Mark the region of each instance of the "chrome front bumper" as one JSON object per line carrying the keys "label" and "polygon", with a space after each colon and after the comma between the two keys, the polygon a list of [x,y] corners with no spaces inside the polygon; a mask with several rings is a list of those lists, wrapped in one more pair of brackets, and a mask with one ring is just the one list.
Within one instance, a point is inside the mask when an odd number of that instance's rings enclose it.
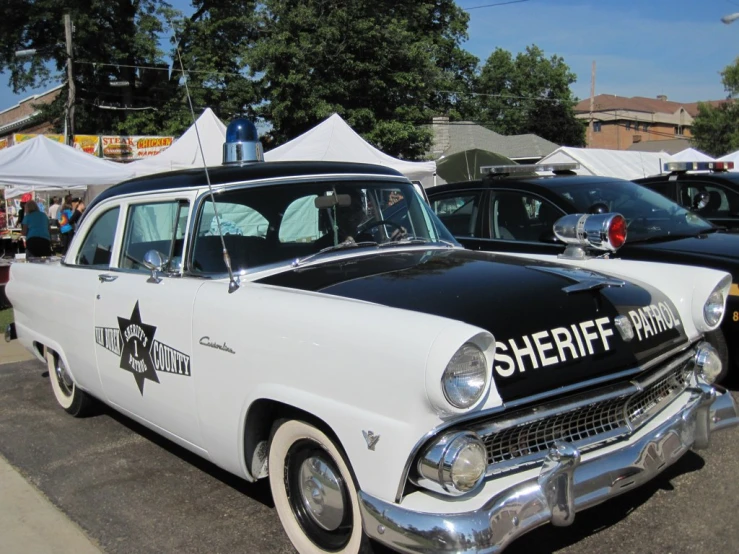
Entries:
{"label": "chrome front bumper", "polygon": [[691,448],[700,449],[708,447],[711,432],[739,424],[737,407],[730,393],[707,385],[701,385],[689,390],[690,397],[683,408],[640,438],[616,450],[583,462],[579,451],[568,443],[558,442],[545,459],[538,476],[527,480],[499,493],[477,511],[449,514],[416,512],[372,497],[360,491],[360,504],[365,532],[372,538],[401,552],[414,553],[450,552],[471,553],[493,553],[502,551],[510,542],[529,531],[548,522],[558,526],[571,525],[576,512],[598,504],[647,482],[676,461]]}

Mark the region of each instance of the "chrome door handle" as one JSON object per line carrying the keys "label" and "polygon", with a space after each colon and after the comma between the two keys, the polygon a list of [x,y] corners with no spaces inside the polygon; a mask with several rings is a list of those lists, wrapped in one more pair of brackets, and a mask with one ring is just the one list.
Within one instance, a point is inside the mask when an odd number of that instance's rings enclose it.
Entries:
{"label": "chrome door handle", "polygon": [[99,274],[98,278],[101,283],[104,282],[111,282],[117,279],[118,277],[113,275],[105,274]]}

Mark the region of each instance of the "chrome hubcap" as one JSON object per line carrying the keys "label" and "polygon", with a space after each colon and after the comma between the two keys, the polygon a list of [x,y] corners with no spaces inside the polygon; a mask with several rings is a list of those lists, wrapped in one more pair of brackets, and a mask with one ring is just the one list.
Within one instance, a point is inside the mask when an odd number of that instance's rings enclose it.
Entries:
{"label": "chrome hubcap", "polygon": [[308,514],[319,526],[327,531],[332,531],[338,528],[343,519],[345,507],[339,479],[332,469],[321,458],[313,456],[303,461],[300,468],[300,496]]}
{"label": "chrome hubcap", "polygon": [[61,389],[64,394],[68,396],[71,396],[73,392],[74,384],[62,360],[58,359],[55,365],[55,370],[56,378]]}

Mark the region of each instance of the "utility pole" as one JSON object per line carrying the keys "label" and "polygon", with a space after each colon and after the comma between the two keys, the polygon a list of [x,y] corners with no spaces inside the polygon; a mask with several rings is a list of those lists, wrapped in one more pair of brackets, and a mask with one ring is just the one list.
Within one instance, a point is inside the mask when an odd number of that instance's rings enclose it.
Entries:
{"label": "utility pole", "polygon": [[593,116],[594,107],[595,85],[596,64],[595,60],[592,63],[591,80],[590,103],[590,121],[589,128],[588,147],[592,148],[593,146],[594,121]]}
{"label": "utility pole", "polygon": [[68,135],[64,137],[68,145],[74,146],[74,139],[75,129],[74,120],[75,98],[75,86],[73,78],[73,57],[72,34],[72,23],[70,13],[64,14],[65,35],[66,41],[67,63],[68,97],[65,116],[69,126],[66,126]]}

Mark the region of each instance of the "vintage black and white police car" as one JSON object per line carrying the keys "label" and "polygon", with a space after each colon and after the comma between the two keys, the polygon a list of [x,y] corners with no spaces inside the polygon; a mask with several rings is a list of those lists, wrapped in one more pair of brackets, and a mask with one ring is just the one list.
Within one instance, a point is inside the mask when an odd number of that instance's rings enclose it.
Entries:
{"label": "vintage black and white police car", "polygon": [[[82,415],[96,398],[247,481],[268,478],[280,520],[298,552],[361,552],[372,547],[368,537],[403,552],[496,552],[527,531],[548,522],[564,527],[580,511],[645,483],[692,448],[705,448],[713,432],[739,422],[732,396],[712,382],[721,369],[717,353],[702,337],[721,323],[731,278],[718,271],[685,266],[665,284],[663,265],[570,255],[562,264],[462,250],[407,179],[387,168],[343,163],[234,163],[204,171],[181,171],[130,181],[107,190],[91,205],[63,262],[14,263],[8,290],[17,318],[5,338],[16,338],[48,364],[55,399],[71,415]],[[602,214],[590,219],[587,247],[615,248],[624,238],[618,215]],[[232,139],[257,139],[253,129],[239,121],[228,128]],[[227,143],[225,153],[243,162],[248,140]]]}

